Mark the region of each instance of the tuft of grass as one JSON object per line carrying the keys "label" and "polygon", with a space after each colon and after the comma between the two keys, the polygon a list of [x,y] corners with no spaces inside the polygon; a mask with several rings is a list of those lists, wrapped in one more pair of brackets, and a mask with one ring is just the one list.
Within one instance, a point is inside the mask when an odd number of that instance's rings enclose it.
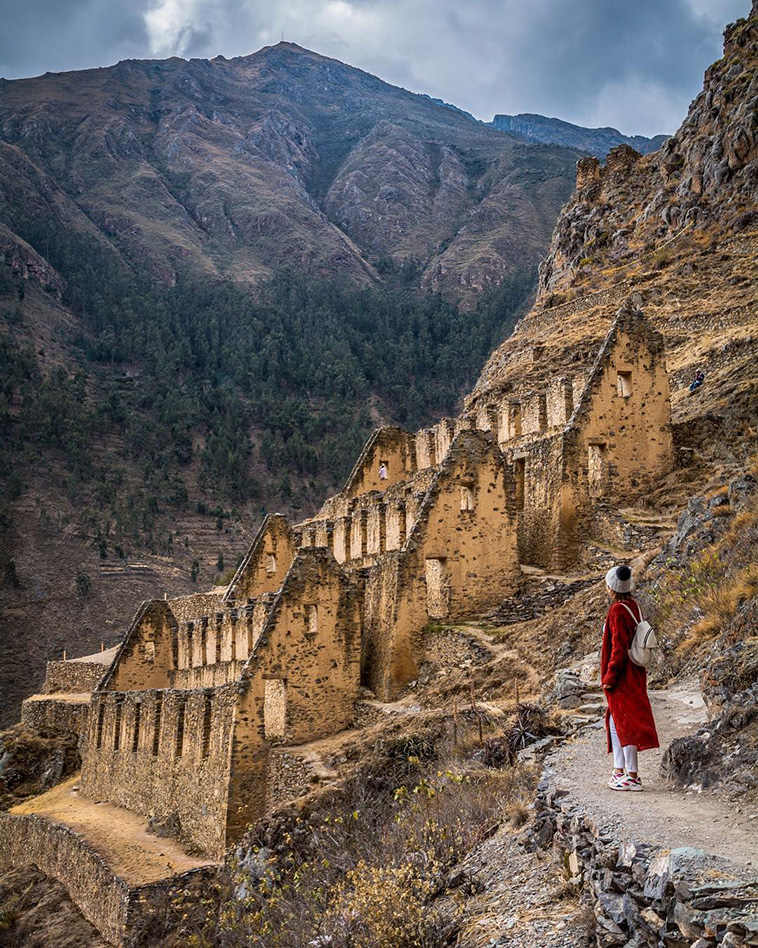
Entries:
{"label": "tuft of grass", "polygon": [[[669,573],[651,594],[656,608],[656,621],[662,632],[670,637],[680,658],[686,657],[691,651],[724,631],[737,612],[741,604],[758,593],[758,501],[754,500],[747,508],[736,515],[721,538],[690,559],[684,568]],[[715,517],[726,517],[732,512],[728,503],[716,505],[711,512]],[[714,492],[711,496],[720,497],[721,492]]]}

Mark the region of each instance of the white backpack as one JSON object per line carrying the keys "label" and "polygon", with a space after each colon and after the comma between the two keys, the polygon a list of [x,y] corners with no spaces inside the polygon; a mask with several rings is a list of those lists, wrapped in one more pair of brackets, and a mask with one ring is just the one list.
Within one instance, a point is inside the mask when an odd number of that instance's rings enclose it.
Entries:
{"label": "white backpack", "polygon": [[631,616],[636,625],[635,633],[629,651],[630,657],[633,663],[640,667],[647,668],[652,664],[654,657],[654,651],[658,646],[656,634],[651,625],[643,618],[641,610],[638,604],[640,617],[638,621],[631,608],[621,601],[621,604]]}

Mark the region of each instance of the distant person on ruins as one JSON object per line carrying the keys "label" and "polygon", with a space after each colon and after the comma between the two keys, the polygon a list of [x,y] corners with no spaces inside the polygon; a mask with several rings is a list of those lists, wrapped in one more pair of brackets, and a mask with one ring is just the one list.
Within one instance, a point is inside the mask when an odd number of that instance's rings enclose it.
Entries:
{"label": "distant person on ruins", "polygon": [[385,480],[388,478],[388,474],[386,465],[383,461],[379,467],[379,474],[380,480]]}
{"label": "distant person on ruins", "polygon": [[614,771],[608,782],[609,788],[619,791],[641,791],[643,787],[638,771],[638,752],[660,746],[647,690],[647,673],[645,668],[633,663],[629,653],[638,622],[642,621],[641,609],[631,595],[632,571],[627,565],[612,567],[606,575],[607,592],[612,601],[604,624],[601,657],[601,683],[607,700],[606,723],[608,753],[613,753]]}
{"label": "distant person on ruins", "polygon": [[699,369],[689,387],[689,391],[692,393],[703,384],[705,378],[705,374]]}

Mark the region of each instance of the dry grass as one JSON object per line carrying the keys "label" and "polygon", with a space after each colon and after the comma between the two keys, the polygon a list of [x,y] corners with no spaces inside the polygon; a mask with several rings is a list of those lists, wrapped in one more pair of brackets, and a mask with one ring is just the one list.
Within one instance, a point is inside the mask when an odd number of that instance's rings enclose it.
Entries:
{"label": "dry grass", "polygon": [[[671,571],[651,594],[656,608],[656,620],[661,631],[669,636],[679,657],[683,657],[693,650],[722,632],[736,614],[741,604],[758,593],[758,501],[754,500],[747,508],[735,516],[728,529],[721,538],[690,559],[683,570]],[[710,511],[716,517],[728,517],[732,511],[728,504],[719,504]],[[720,491],[713,491],[710,497],[721,497]]]}
{"label": "dry grass", "polygon": [[[455,759],[451,736],[438,733],[429,746],[393,744],[386,759],[373,761],[329,806],[296,817],[272,836],[263,825],[244,847],[234,871],[235,894],[222,907],[221,924],[209,943],[236,948],[241,945],[271,948],[322,948],[428,948],[441,944],[440,924],[431,903],[447,890],[451,874],[468,853],[506,821],[518,827],[529,817],[527,807],[534,793],[535,773],[522,767],[486,768],[476,761],[476,754],[440,770],[435,759]],[[392,773],[397,783],[392,791],[384,783],[373,787],[372,772]],[[468,735],[463,733],[457,749],[469,743]]]}

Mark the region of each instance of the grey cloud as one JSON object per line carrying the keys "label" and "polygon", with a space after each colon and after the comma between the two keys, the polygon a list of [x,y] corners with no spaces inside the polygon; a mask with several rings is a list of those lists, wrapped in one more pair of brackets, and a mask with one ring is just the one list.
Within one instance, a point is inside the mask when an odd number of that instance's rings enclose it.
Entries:
{"label": "grey cloud", "polygon": [[586,125],[615,125],[625,132],[651,134],[674,131],[701,84],[703,69],[720,55],[722,26],[749,11],[749,0],[588,0],[344,0],[192,0],[131,0],[125,8],[111,0],[31,0],[23,4],[2,0],[8,7],[0,49],[0,73],[9,78],[42,72],[109,64],[126,57],[242,55],[279,40],[282,29],[287,39],[363,68],[390,82],[445,99],[487,120],[496,112],[538,112]]}

